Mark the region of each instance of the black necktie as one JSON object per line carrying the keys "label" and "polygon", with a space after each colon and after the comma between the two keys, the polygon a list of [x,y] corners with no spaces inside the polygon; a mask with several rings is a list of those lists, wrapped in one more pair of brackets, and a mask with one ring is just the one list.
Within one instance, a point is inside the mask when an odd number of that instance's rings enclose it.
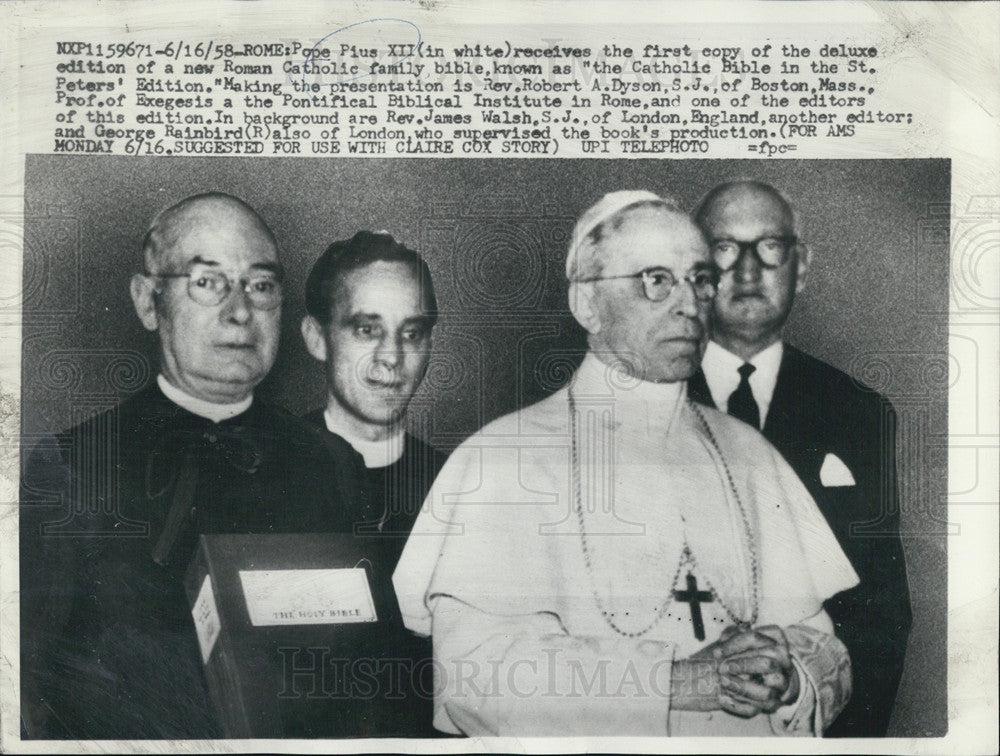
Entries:
{"label": "black necktie", "polygon": [[753,396],[748,378],[757,369],[751,363],[745,363],[738,368],[740,376],[740,381],[738,386],[728,399],[728,414],[745,422],[759,430],[760,426],[760,416],[759,409]]}

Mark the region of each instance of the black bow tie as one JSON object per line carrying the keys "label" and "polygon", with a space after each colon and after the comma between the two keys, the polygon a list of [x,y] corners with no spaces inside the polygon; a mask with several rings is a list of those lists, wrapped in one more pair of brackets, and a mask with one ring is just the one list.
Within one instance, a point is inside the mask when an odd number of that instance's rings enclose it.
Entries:
{"label": "black bow tie", "polygon": [[146,494],[149,499],[158,499],[173,485],[185,458],[190,457],[197,460],[217,455],[240,473],[254,474],[264,460],[264,453],[257,439],[256,431],[239,424],[206,424],[202,426],[185,424],[165,431],[160,434],[147,459],[146,472]]}

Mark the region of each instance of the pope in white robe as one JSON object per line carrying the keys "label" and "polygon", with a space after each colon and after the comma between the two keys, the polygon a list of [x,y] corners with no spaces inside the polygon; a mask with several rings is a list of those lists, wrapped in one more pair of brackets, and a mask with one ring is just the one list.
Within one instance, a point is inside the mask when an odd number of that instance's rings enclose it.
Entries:
{"label": "pope in white robe", "polygon": [[617,192],[592,207],[577,224],[567,266],[573,313],[589,333],[590,351],[566,387],[537,404],[489,424],[456,449],[430,491],[393,578],[405,623],[416,632],[433,636],[436,728],[469,735],[819,735],[850,697],[850,661],[822,607],[824,600],[858,581],[816,505],[795,474],[760,434],[735,419],[688,402],[685,382],[700,360],[713,281],[701,235],[675,207],[647,192]]}

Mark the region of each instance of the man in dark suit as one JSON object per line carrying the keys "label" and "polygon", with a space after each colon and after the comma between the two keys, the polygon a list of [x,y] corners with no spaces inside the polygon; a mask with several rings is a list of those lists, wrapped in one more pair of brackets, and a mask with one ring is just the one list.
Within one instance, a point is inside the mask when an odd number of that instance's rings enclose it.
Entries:
{"label": "man in dark suit", "polygon": [[[307,315],[302,322],[302,334],[310,354],[325,365],[327,393],[325,406],[304,417],[329,438],[353,447],[364,469],[360,481],[360,505],[351,515],[354,536],[366,544],[372,555],[374,579],[392,596],[391,577],[416,517],[431,486],[444,461],[444,456],[424,441],[404,430],[408,407],[425,374],[430,356],[432,330],[436,321],[437,306],[429,269],[420,255],[399,243],[390,234],[361,231],[350,239],[332,243],[312,267],[306,286]],[[398,729],[390,734],[430,735],[436,733],[431,726],[431,687],[421,689],[413,675],[405,700],[386,701],[387,711],[392,710]],[[429,671],[431,643],[407,631],[397,615],[382,625],[399,637],[399,656],[406,656],[411,669]]]}
{"label": "man in dark suit", "polygon": [[331,531],[339,529],[351,479],[349,447],[323,438],[310,425],[254,397],[254,389],[269,372],[277,354],[283,277],[274,236],[257,213],[239,199],[215,193],[190,197],[160,213],[151,224],[143,246],[144,270],[131,278],[131,296],[142,324],[159,338],[160,371],[156,383],[116,407],[38,445],[25,463],[21,497],[22,717],[28,736],[115,739],[217,737],[221,735],[207,691],[199,647],[183,582],[200,534]]}
{"label": "man in dark suit", "polygon": [[809,250],[797,237],[792,207],[774,187],[756,182],[734,182],[713,188],[700,204],[694,218],[705,234],[715,261],[722,273],[711,321],[712,336],[699,371],[689,382],[689,395],[698,402],[717,407],[757,427],[783,455],[812,494],[861,580],[859,585],[826,601],[826,608],[851,656],[854,682],[851,701],[825,734],[829,737],[884,737],[901,676],[912,616],[900,532],[894,453],[894,412],[888,400],[838,370],[780,341],[796,293],[803,287],[809,264]]}

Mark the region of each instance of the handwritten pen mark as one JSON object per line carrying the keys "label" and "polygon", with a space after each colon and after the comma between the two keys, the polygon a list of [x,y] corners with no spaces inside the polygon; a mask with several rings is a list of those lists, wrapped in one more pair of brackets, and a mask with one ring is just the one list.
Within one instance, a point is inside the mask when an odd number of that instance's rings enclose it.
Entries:
{"label": "handwritten pen mark", "polygon": [[[413,56],[415,51],[419,48],[422,38],[419,27],[412,22],[404,19],[388,17],[371,19],[344,26],[325,36],[310,48],[309,52],[304,56],[302,80],[305,84],[307,66],[311,62],[334,62],[329,58],[313,58],[312,53],[331,37],[347,30],[363,25],[386,21],[402,23],[412,27],[416,31],[417,39],[410,52],[387,65],[396,65]],[[336,83],[340,84],[347,83],[370,76],[374,72],[370,71],[345,79],[339,79],[328,82],[332,84]]]}

